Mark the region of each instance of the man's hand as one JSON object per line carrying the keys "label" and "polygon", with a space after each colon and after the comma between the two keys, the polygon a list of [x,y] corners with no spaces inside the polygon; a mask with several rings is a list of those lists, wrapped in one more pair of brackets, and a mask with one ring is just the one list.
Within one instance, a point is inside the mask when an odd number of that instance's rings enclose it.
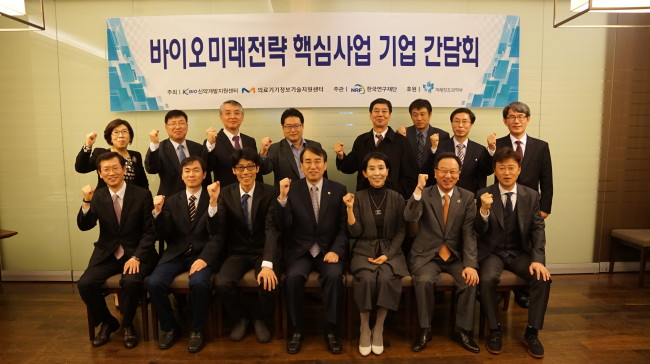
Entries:
{"label": "man's hand", "polygon": [[123,274],[135,274],[139,273],[140,262],[134,258],[130,258],[124,265]]}
{"label": "man's hand", "polygon": [[261,148],[260,153],[259,151],[260,156],[267,156],[268,154],[268,150],[271,144],[272,144],[272,139],[271,141],[270,137],[263,137],[261,141]]}
{"label": "man's hand", "polygon": [[210,206],[215,207],[217,204],[218,199],[220,192],[220,183],[221,182],[217,181],[208,186],[207,189],[210,199]]}
{"label": "man's hand", "polygon": [[154,211],[152,212],[156,215],[160,214],[164,205],[165,197],[164,195],[158,195],[153,198]]}
{"label": "man's hand", "polygon": [[386,262],[388,259],[386,255],[381,255],[381,256],[375,259],[368,257],[368,261],[373,264],[380,265]]}
{"label": "man's hand", "polygon": [[464,279],[465,279],[465,283],[469,286],[476,286],[479,282],[479,277],[477,272],[474,268],[470,267],[465,267],[462,272],[461,274]]}
{"label": "man's hand", "polygon": [[434,133],[428,138],[430,138],[431,146],[432,149],[436,149],[438,148],[439,140],[439,135],[438,133]]}
{"label": "man's hand", "polygon": [[87,185],[82,188],[83,201],[91,201],[93,197],[95,189],[95,188],[90,185]]}
{"label": "man's hand", "polygon": [[159,131],[160,130],[154,129],[149,132],[150,141],[153,142],[151,143],[158,144],[159,142]]}
{"label": "man's hand", "polygon": [[396,133],[400,134],[404,136],[406,136],[406,126],[403,126],[403,125],[399,127],[396,131]]}
{"label": "man's hand", "polygon": [[206,135],[207,141],[211,144],[215,144],[217,136],[217,130],[212,127],[211,127],[206,130]]}
{"label": "man's hand", "polygon": [[200,271],[206,267],[207,267],[207,263],[203,260],[201,259],[197,259],[191,266],[189,271],[189,275],[191,275],[199,271]]}
{"label": "man's hand", "polygon": [[540,211],[540,216],[544,219],[545,219],[551,214],[541,211]]}
{"label": "man's hand", "polygon": [[547,268],[542,264],[537,262],[532,262],[529,267],[529,271],[531,275],[535,275],[538,280],[548,281],[551,277],[551,275]]}
{"label": "man's hand", "polygon": [[341,159],[343,158],[345,154],[344,149],[344,144],[340,142],[336,142],[334,145],[334,150],[338,158]]}
{"label": "man's hand", "polygon": [[352,209],[353,208],[355,196],[351,193],[347,193],[342,199],[348,209]]}
{"label": "man's hand", "polygon": [[283,178],[279,183],[279,187],[280,193],[278,199],[282,201],[286,200],[290,187],[291,180],[288,178]]}
{"label": "man's hand", "polygon": [[496,149],[496,140],[497,138],[496,133],[491,133],[493,134],[488,135],[487,140],[488,149],[491,151],[495,151]]}
{"label": "man's hand", "polygon": [[86,137],[85,145],[90,148],[93,146],[96,141],[97,137],[97,133],[93,132],[87,134]]}
{"label": "man's hand", "polygon": [[267,267],[263,267],[257,277],[257,283],[262,286],[264,290],[271,291],[275,289],[278,283],[277,277],[275,273],[271,268]]}
{"label": "man's hand", "polygon": [[426,174],[419,174],[418,177],[418,179],[416,187],[413,193],[418,196],[421,195],[423,189],[426,185],[426,181],[428,180],[428,175]]}
{"label": "man's hand", "polygon": [[486,192],[480,196],[481,204],[481,211],[480,211],[482,215],[487,215],[491,206],[493,203],[493,195],[487,192]]}
{"label": "man's hand", "polygon": [[337,263],[339,260],[339,255],[333,252],[329,252],[324,256],[323,261],[329,263]]}

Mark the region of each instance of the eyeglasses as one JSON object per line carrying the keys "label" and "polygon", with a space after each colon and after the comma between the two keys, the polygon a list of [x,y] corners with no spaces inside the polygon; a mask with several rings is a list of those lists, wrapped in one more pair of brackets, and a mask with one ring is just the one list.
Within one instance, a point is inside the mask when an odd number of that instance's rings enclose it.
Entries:
{"label": "eyeglasses", "polygon": [[283,128],[289,130],[297,130],[301,128],[302,126],[302,124],[298,124],[290,125],[287,124],[283,125]]}
{"label": "eyeglasses", "polygon": [[460,172],[459,170],[446,170],[435,168],[435,170],[441,174],[443,176],[449,174],[452,176],[457,176],[461,173]]}
{"label": "eyeglasses", "polygon": [[467,120],[453,120],[451,124],[462,125],[466,126],[471,124],[471,121]]}
{"label": "eyeglasses", "polygon": [[506,119],[509,121],[514,121],[516,118],[519,121],[523,121],[529,116],[523,115],[516,115],[518,116],[513,115],[509,115]]}
{"label": "eyeglasses", "polygon": [[114,166],[112,167],[105,167],[100,170],[102,174],[107,174],[112,172],[116,173],[124,168],[120,167],[121,166]]}
{"label": "eyeglasses", "polygon": [[122,135],[128,135],[130,134],[128,129],[124,129],[122,130],[113,130],[111,134],[111,135],[115,136]]}
{"label": "eyeglasses", "polygon": [[180,126],[187,126],[188,124],[187,122],[183,121],[179,122],[170,122],[165,125],[175,127]]}
{"label": "eyeglasses", "polygon": [[244,170],[251,171],[256,170],[254,169],[258,166],[254,164],[251,165],[244,166],[242,165],[238,165],[234,167],[235,170],[239,172],[243,172]]}

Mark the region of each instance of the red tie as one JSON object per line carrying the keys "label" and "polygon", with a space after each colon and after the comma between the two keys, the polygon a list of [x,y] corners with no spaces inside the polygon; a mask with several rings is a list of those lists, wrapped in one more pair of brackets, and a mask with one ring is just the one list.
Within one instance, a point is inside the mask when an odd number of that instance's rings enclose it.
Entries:
{"label": "red tie", "polygon": [[236,150],[240,150],[242,149],[240,144],[239,141],[240,137],[238,136],[233,136],[234,145],[234,149]]}

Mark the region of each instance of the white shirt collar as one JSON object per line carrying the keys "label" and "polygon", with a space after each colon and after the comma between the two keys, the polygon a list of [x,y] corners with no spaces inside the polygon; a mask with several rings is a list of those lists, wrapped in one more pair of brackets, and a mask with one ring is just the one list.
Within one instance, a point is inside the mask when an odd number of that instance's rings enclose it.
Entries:
{"label": "white shirt collar", "polygon": [[518,139],[511,134],[509,134],[511,142],[511,143],[514,147],[517,140],[521,141],[524,146],[526,146],[527,142],[527,134],[523,134],[525,135],[520,139]]}
{"label": "white shirt collar", "polygon": [[[318,189],[319,192],[323,192],[322,191],[323,182],[324,178],[320,178],[322,179],[315,185]],[[312,185],[313,186],[309,181],[305,181],[307,182],[308,189],[311,190]]]}
{"label": "white shirt collar", "polygon": [[[233,137],[236,135],[234,134],[231,133],[224,128],[222,129],[225,135],[227,136],[231,143],[232,144],[234,145]],[[243,147],[240,133],[235,134],[238,136],[240,137],[239,142],[240,140],[240,146],[242,146]]]}
{"label": "white shirt collar", "polygon": [[441,199],[445,200],[443,199],[444,195],[446,194],[451,198],[453,194],[454,189],[452,187],[452,190],[447,193],[443,192],[439,187],[439,186],[436,185],[437,188],[439,192]]}
{"label": "white shirt collar", "polygon": [[452,138],[452,139],[454,143],[454,148],[456,149],[459,144],[463,144],[467,149],[469,138],[465,139],[465,141],[461,143],[457,141],[455,137]]}
{"label": "white shirt collar", "polygon": [[241,184],[239,184],[240,198],[243,197],[244,194],[248,194],[252,198],[255,188],[255,182],[254,184],[250,191],[246,192],[241,188]]}
{"label": "white shirt collar", "polygon": [[[202,192],[202,189],[199,189],[196,193],[192,194],[196,197],[197,201],[199,200]],[[189,199],[192,195],[189,190],[186,189],[186,197],[189,203]]]}
{"label": "white shirt collar", "polygon": [[122,187],[116,192],[114,193],[109,187],[109,190],[111,198],[112,199],[114,195],[118,195],[120,197],[121,201],[124,201],[124,197],[127,183],[125,182],[124,182]]}
{"label": "white shirt collar", "polygon": [[498,186],[499,188],[500,194],[502,197],[505,193],[512,192],[516,195],[517,193],[517,184],[515,184],[514,188],[510,191],[505,190],[501,185],[500,182]]}

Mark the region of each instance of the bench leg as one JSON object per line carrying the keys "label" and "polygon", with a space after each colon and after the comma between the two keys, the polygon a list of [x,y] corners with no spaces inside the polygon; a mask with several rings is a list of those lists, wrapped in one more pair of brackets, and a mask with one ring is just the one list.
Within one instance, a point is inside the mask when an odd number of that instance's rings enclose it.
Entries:
{"label": "bench leg", "polygon": [[643,288],[643,284],[646,267],[646,262],[647,256],[646,254],[648,250],[648,248],[641,248],[640,266],[639,279],[639,286]]}

